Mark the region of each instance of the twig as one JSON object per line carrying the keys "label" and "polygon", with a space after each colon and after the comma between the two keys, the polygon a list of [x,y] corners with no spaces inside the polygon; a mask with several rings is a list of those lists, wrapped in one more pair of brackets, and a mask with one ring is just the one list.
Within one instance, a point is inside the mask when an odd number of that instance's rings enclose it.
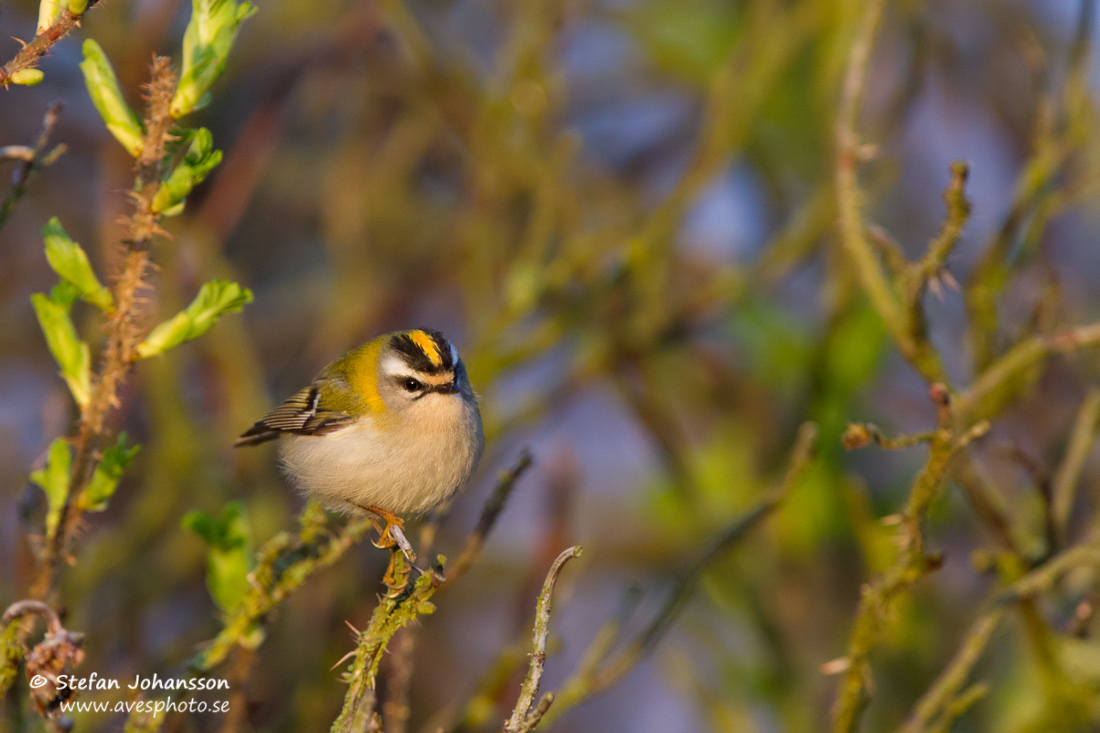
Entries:
{"label": "twig", "polygon": [[862,213],[862,199],[858,183],[857,164],[862,154],[857,127],[866,85],[867,69],[884,6],[884,0],[868,0],[864,7],[845,73],[835,133],[836,155],[836,191],[842,244],[854,267],[861,286],[905,359],[923,376],[931,382],[945,382],[947,377],[938,356],[927,339],[914,337],[914,324],[892,288],[865,234]]}
{"label": "twig", "polygon": [[937,716],[956,717],[967,707],[974,702],[975,686],[959,694],[969,674],[984,651],[992,635],[1005,616],[1011,604],[1027,604],[1038,594],[1050,589],[1056,581],[1072,569],[1084,565],[1100,565],[1100,539],[1095,539],[1062,553],[992,596],[985,610],[971,626],[952,661],[916,704],[901,733],[920,733],[926,730],[939,730],[941,725],[932,725]]}
{"label": "twig", "polygon": [[979,617],[968,631],[958,651],[945,670],[927,690],[916,704],[912,713],[902,729],[902,733],[921,733],[930,725],[937,715],[951,707],[960,697],[958,693],[965,683],[970,672],[983,653],[992,635],[1007,612],[1005,608],[997,608],[992,611]]}
{"label": "twig", "polygon": [[917,338],[926,339],[927,335],[922,300],[925,290],[932,289],[934,293],[942,296],[942,280],[955,289],[959,285],[945,268],[946,260],[957,244],[970,214],[970,201],[966,198],[965,185],[969,172],[967,163],[959,161],[952,164],[950,169],[951,179],[943,195],[947,213],[940,232],[931,242],[924,256],[905,270],[902,285],[909,321]]}
{"label": "twig", "polygon": [[7,87],[11,82],[12,76],[21,71],[34,68],[42,56],[46,55],[53,46],[79,25],[84,13],[96,4],[95,0],[91,0],[85,10],[80,13],[74,13],[67,7],[62,7],[53,23],[38,33],[30,43],[25,44],[14,57],[0,68],[0,89]]}
{"label": "twig", "polygon": [[16,602],[9,606],[0,618],[0,626],[6,627],[14,621],[29,615],[39,615],[47,622],[48,634],[58,634],[64,631],[64,627],[55,611],[49,606],[41,601],[28,599]]}
{"label": "twig", "polygon": [[932,442],[935,436],[935,431],[928,431],[907,435],[901,435],[894,437],[887,436],[875,425],[868,423],[849,423],[841,439],[845,449],[850,450],[861,448],[866,446],[873,442],[880,447],[887,450],[902,450],[917,444]]}
{"label": "twig", "polygon": [[846,655],[843,659],[829,663],[828,667],[845,671],[834,707],[834,733],[851,733],[857,730],[862,712],[869,700],[869,654],[879,643],[885,632],[885,625],[894,602],[927,573],[939,566],[939,557],[927,555],[921,526],[931,504],[937,495],[951,458],[989,428],[988,423],[980,423],[959,436],[950,429],[952,418],[946,389],[941,385],[933,385],[929,395],[939,408],[939,425],[931,442],[927,461],[914,481],[898,530],[898,543],[902,549],[896,562],[890,566],[873,582],[864,586]]}
{"label": "twig", "polygon": [[817,428],[813,423],[805,423],[800,427],[781,482],[767,493],[759,503],[732,523],[702,555],[682,575],[662,607],[646,627],[610,661],[604,659],[614,642],[613,630],[599,633],[578,669],[563,685],[556,698],[558,703],[547,716],[548,722],[556,719],[566,711],[615,684],[649,654],[670,628],[694,589],[703,571],[776,509],[802,477],[809,466],[816,446]]}
{"label": "twig", "polygon": [[484,505],[474,530],[468,538],[452,569],[448,574],[443,587],[448,586],[464,575],[479,557],[485,542],[495,524],[518,480],[534,464],[530,450],[525,448],[513,466],[501,475],[491,495]]}
{"label": "twig", "polygon": [[1094,387],[1088,391],[1075,418],[1064,457],[1054,476],[1051,488],[1051,514],[1058,546],[1065,546],[1067,538],[1068,526],[1076,488],[1084,463],[1094,444],[1098,420],[1100,420],[1100,389]]}
{"label": "twig", "polygon": [[[1095,0],[1081,0],[1074,39],[1070,47],[1065,87],[1061,89],[1047,89],[1035,106],[1038,110],[1031,154],[1021,167],[1012,204],[1002,225],[971,269],[965,291],[965,302],[970,330],[971,349],[978,369],[984,370],[994,361],[999,330],[997,299],[1003,291],[1013,266],[1011,254],[1022,234],[1037,226],[1039,233],[1051,217],[1051,210],[1073,196],[1075,183],[1059,183],[1074,155],[1090,143],[1093,120],[1093,107],[1088,92],[1088,54],[1095,11]],[[1029,238],[1036,241],[1037,233]]]}
{"label": "twig", "polygon": [[538,692],[544,668],[553,590],[564,565],[570,560],[581,555],[581,547],[573,546],[558,555],[551,567],[537,601],[533,633],[531,660],[527,674],[521,686],[520,694],[511,716],[503,728],[508,733],[522,733],[533,729],[545,714],[553,698],[552,694],[545,696],[533,712],[532,707]]}
{"label": "twig", "polygon": [[1003,497],[995,486],[991,485],[981,473],[974,460],[967,453],[958,457],[954,474],[976,517],[988,527],[1002,547],[1023,562],[1027,561],[1014,533],[1013,525]]}
{"label": "twig", "polygon": [[36,600],[21,600],[8,607],[0,618],[0,701],[4,696],[18,675],[18,668],[26,654],[24,639],[31,629],[30,624],[15,623],[29,615],[39,615],[47,622],[47,634],[58,635],[65,631],[56,612],[46,604]]}
{"label": "twig", "polygon": [[[430,614],[435,610],[429,600],[445,578],[440,569],[444,558],[440,557],[432,568],[394,597],[386,596],[381,598],[366,629],[357,633],[357,643],[352,664],[343,677],[349,685],[341,711],[331,727],[332,733],[347,733],[364,730],[373,718],[376,701],[375,688],[378,668],[382,655],[393,636],[402,628],[420,616]],[[403,554],[396,551],[391,557],[398,566],[396,575],[408,571]]]}
{"label": "twig", "polygon": [[1055,354],[1072,352],[1086,348],[1100,347],[1100,322],[1050,335],[1036,335],[1022,341],[989,366],[966,391],[957,396],[955,410],[963,423],[992,418],[1007,406],[1013,398],[1031,386],[1038,377],[1047,358]]}
{"label": "twig", "polygon": [[[14,679],[16,669],[21,657],[25,657],[27,679],[39,677],[45,682],[31,687],[31,697],[38,711],[47,718],[54,719],[60,715],[60,703],[72,695],[72,690],[64,685],[59,685],[59,677],[80,664],[84,657],[83,645],[84,634],[65,629],[55,611],[44,603],[36,600],[24,600],[12,604],[0,618],[0,626],[4,627],[0,642],[3,646],[3,666],[0,670],[0,697]],[[31,649],[25,652],[21,636],[24,631],[16,621],[29,615],[38,615],[45,619],[47,626],[45,636]]]}
{"label": "twig", "polygon": [[41,130],[33,146],[9,146],[3,149],[5,156],[19,161],[13,172],[11,187],[0,205],[0,230],[5,225],[16,204],[25,193],[32,174],[52,164],[67,149],[64,144],[58,145],[47,153],[46,149],[55,126],[62,106],[62,102],[54,102],[44,116]]}
{"label": "twig", "polygon": [[302,529],[297,537],[283,532],[269,540],[259,552],[257,566],[250,575],[251,583],[238,607],[226,621],[223,629],[190,664],[198,670],[207,671],[222,662],[233,648],[244,645],[270,611],[318,570],[332,565],[351,547],[362,539],[374,527],[368,517],[352,519],[340,532],[333,535],[323,530],[324,513],[318,504],[310,503],[302,514]]}

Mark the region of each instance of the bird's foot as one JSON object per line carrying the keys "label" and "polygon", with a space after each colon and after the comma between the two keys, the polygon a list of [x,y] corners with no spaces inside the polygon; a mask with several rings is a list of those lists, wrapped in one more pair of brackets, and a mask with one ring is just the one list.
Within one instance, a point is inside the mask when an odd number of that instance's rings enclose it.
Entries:
{"label": "bird's foot", "polygon": [[411,544],[406,537],[403,530],[405,521],[400,517],[388,511],[369,505],[365,510],[385,521],[384,527],[371,516],[372,522],[379,533],[379,538],[371,541],[373,545],[381,549],[391,549],[395,547],[399,548],[409,563],[415,562],[416,556]]}
{"label": "bird's foot", "polygon": [[382,580],[383,584],[387,589],[384,597],[392,599],[399,597],[407,588],[411,578],[411,571],[416,568],[406,561],[400,548],[395,545],[390,550],[390,560]]}

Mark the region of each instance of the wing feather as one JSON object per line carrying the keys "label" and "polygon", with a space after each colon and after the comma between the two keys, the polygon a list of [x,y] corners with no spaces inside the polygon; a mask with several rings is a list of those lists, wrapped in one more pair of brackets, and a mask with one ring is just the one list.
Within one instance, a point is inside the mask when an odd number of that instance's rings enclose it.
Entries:
{"label": "wing feather", "polygon": [[344,412],[324,409],[320,403],[321,399],[319,383],[315,383],[297,392],[257,422],[237,439],[234,446],[256,445],[276,438],[283,434],[312,435],[321,435],[342,429],[353,422],[353,418]]}

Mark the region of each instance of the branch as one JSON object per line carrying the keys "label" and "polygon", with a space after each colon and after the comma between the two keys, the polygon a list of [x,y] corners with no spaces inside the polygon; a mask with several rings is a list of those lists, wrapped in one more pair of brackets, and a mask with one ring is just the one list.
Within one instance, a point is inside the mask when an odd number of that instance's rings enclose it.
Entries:
{"label": "branch", "polygon": [[[65,685],[58,689],[58,677],[66,674],[83,661],[83,634],[66,630],[55,611],[46,604],[36,600],[23,600],[10,605],[0,618],[0,626],[5,627],[0,635],[3,657],[0,661],[0,698],[15,679],[19,661],[25,656],[27,679],[41,677],[45,682],[31,686],[30,695],[38,711],[47,718],[54,719],[60,715],[60,704],[73,693]],[[42,616],[47,625],[45,635],[29,652],[24,649],[22,635],[26,632],[17,621],[32,615]]]}
{"label": "branch", "polygon": [[826,669],[844,670],[844,675],[834,707],[834,733],[851,733],[857,730],[862,712],[869,701],[868,681],[870,673],[869,654],[879,644],[885,633],[885,627],[895,601],[907,592],[923,576],[939,566],[939,557],[926,555],[925,542],[921,528],[930,506],[937,495],[951,458],[989,428],[988,423],[981,423],[959,436],[951,430],[952,416],[946,389],[941,385],[933,385],[929,396],[938,406],[939,424],[931,442],[927,461],[915,479],[898,530],[898,543],[901,548],[898,559],[873,582],[864,586],[846,656],[825,664]]}
{"label": "branch", "polygon": [[19,161],[13,174],[11,187],[0,205],[0,230],[5,225],[19,199],[25,194],[31,175],[39,170],[53,164],[68,148],[63,144],[57,145],[47,153],[46,148],[55,126],[62,106],[62,102],[54,102],[47,111],[43,119],[41,131],[33,147],[9,146],[3,149],[5,156]]}
{"label": "branch", "polygon": [[960,693],[969,674],[983,653],[993,633],[1004,618],[1011,604],[1029,602],[1040,593],[1049,590],[1057,580],[1073,569],[1085,565],[1100,566],[1100,539],[1095,539],[1062,553],[995,594],[987,604],[987,609],[973,624],[965,636],[957,653],[942,673],[916,704],[901,733],[916,733],[937,728],[932,724],[938,717],[950,717],[974,702],[972,698],[979,686],[975,685]]}
{"label": "branch", "polygon": [[141,291],[146,288],[145,275],[149,265],[149,249],[155,236],[163,233],[158,224],[162,215],[154,211],[153,200],[159,188],[167,144],[173,139],[170,130],[173,123],[168,109],[177,83],[166,57],[154,57],[151,66],[151,80],[145,87],[147,106],[144,122],[145,136],[136,167],[135,189],[132,193],[133,211],[128,221],[128,236],[124,243],[124,255],[122,271],[112,291],[116,306],[107,323],[107,340],[100,368],[94,380],[91,398],[82,410],[69,489],[61,514],[58,529],[46,544],[32,591],[34,597],[45,598],[53,589],[81,520],[82,509],[73,502],[91,479],[95,468],[95,455],[103,443],[114,439],[113,431],[104,429],[106,416],[119,405],[118,395],[136,355],[135,349],[141,334],[138,316]]}
{"label": "branch", "polygon": [[893,437],[887,436],[875,424],[865,423],[849,423],[841,439],[845,450],[851,450],[864,447],[873,442],[881,448],[888,450],[902,450],[917,444],[932,442],[935,436],[935,431],[930,431]]}
{"label": "branch", "polygon": [[939,714],[953,707],[960,698],[959,692],[965,683],[970,672],[983,653],[992,635],[1006,614],[1006,609],[999,608],[979,617],[966,634],[959,650],[944,671],[917,702],[912,713],[902,729],[902,733],[920,733],[928,728]]}
{"label": "branch", "polygon": [[962,416],[963,423],[983,419],[989,419],[1000,413],[1012,400],[1031,386],[1037,380],[1047,359],[1054,354],[1067,353],[1100,345],[1100,322],[1050,335],[1037,335],[1020,342],[987,368],[956,401],[956,412]]}
{"label": "branch", "polygon": [[867,69],[883,10],[884,0],[867,0],[849,58],[843,85],[835,133],[836,155],[836,187],[841,243],[854,267],[861,286],[904,358],[923,376],[931,382],[945,382],[947,377],[938,356],[926,338],[916,338],[912,321],[890,284],[866,235],[861,210],[863,203],[858,181],[857,164],[862,153],[857,130],[858,121],[866,85]]}
{"label": "branch", "polygon": [[532,712],[532,707],[539,688],[544,668],[553,590],[564,565],[570,560],[581,555],[581,547],[573,546],[558,555],[551,567],[538,598],[534,623],[531,659],[527,674],[521,686],[520,694],[511,717],[504,726],[506,733],[524,733],[533,729],[543,717],[554,697],[551,693],[543,697],[536,709]]}
{"label": "branch", "polygon": [[6,88],[11,83],[21,81],[17,79],[13,80],[13,76],[19,72],[35,68],[40,58],[48,53],[51,48],[78,26],[86,10],[95,5],[95,0],[91,1],[83,12],[74,13],[67,7],[61,8],[54,22],[48,27],[42,30],[9,61],[0,68],[0,89]]}
{"label": "branch", "polygon": [[500,476],[493,492],[483,507],[474,530],[468,538],[462,551],[455,562],[453,569],[449,572],[443,585],[448,586],[464,575],[479,557],[485,542],[495,524],[518,480],[534,464],[530,450],[525,448],[514,465]]}
{"label": "branch", "polygon": [[903,289],[911,323],[923,325],[924,317],[921,301],[925,291],[930,287],[938,292],[941,278],[958,285],[945,269],[945,262],[957,244],[970,214],[971,204],[966,197],[965,186],[969,171],[967,163],[959,161],[950,165],[951,180],[943,195],[947,214],[939,234],[932,240],[925,255],[907,269]]}
{"label": "branch", "polygon": [[[373,719],[376,702],[375,686],[380,661],[390,641],[398,631],[419,617],[434,612],[434,606],[429,600],[445,579],[441,572],[443,560],[441,555],[434,566],[394,596],[382,596],[365,631],[356,631],[357,641],[353,662],[343,678],[349,685],[341,712],[332,725],[331,733],[349,733],[366,730]],[[392,553],[395,575],[409,572],[409,568],[401,551]]]}
{"label": "branch", "polygon": [[661,609],[646,627],[609,662],[606,657],[614,642],[614,627],[607,633],[598,634],[578,669],[563,685],[556,698],[558,702],[547,717],[548,722],[555,720],[567,710],[614,685],[652,651],[670,628],[691,595],[701,575],[711,563],[720,557],[774,511],[801,479],[813,458],[817,435],[816,424],[806,423],[800,427],[782,479],[759,503],[732,523],[717,539],[711,547],[696,560],[680,578]]}
{"label": "branch", "polygon": [[275,606],[284,600],[316,571],[334,564],[349,549],[366,535],[373,526],[369,517],[354,518],[337,534],[328,533],[324,527],[324,512],[318,503],[310,502],[301,515],[302,528],[296,537],[284,532],[271,539],[258,551],[256,567],[249,576],[250,583],[244,598],[226,621],[223,629],[191,663],[194,668],[204,672],[221,663],[233,648],[256,646],[255,636],[264,619]]}
{"label": "branch", "polygon": [[1051,509],[1056,539],[1059,546],[1065,546],[1067,537],[1068,526],[1076,488],[1085,462],[1094,445],[1098,420],[1100,420],[1100,389],[1092,388],[1087,393],[1076,416],[1063,459],[1056,472],[1052,484],[1052,493]]}

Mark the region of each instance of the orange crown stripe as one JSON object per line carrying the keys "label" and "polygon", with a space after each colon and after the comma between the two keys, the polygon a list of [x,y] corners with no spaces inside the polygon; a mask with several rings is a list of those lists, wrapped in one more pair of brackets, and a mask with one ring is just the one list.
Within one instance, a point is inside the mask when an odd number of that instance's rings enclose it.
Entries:
{"label": "orange crown stripe", "polygon": [[438,366],[442,364],[442,358],[435,340],[425,332],[420,330],[414,330],[409,333],[409,337],[424,353],[432,363],[433,365]]}

